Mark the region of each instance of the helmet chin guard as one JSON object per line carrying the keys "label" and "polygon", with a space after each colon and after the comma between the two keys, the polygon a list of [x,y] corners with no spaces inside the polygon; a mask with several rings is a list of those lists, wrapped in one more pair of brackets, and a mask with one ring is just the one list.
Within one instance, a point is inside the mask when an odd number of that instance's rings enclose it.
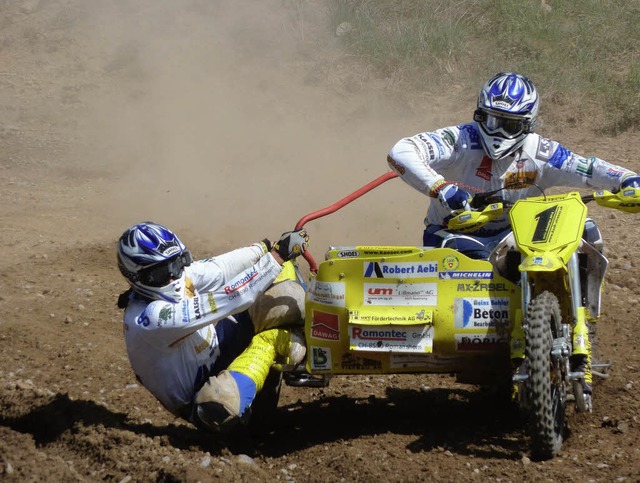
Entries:
{"label": "helmet chin guard", "polygon": [[489,134],[484,131],[481,124],[479,124],[480,137],[481,143],[487,156],[494,160],[498,160],[511,155],[521,147],[527,135],[523,134],[517,138],[511,139],[507,139],[499,137],[495,137]]}
{"label": "helmet chin guard", "polygon": [[180,303],[185,296],[186,290],[186,277],[184,273],[179,279],[171,281],[170,283],[161,287],[155,287],[147,286],[139,282],[135,283],[129,282],[132,289],[144,297],[156,300],[164,300],[173,303]]}

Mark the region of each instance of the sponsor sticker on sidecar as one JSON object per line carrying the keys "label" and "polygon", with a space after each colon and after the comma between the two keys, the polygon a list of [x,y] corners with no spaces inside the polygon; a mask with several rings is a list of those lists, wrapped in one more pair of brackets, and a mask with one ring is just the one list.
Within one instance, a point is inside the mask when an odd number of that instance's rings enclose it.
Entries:
{"label": "sponsor sticker on sidecar", "polygon": [[494,274],[490,271],[451,271],[447,272],[439,272],[439,279],[445,280],[454,279],[493,279]]}
{"label": "sponsor sticker on sidecar", "polygon": [[341,369],[346,370],[360,371],[375,370],[382,370],[382,362],[376,359],[368,357],[362,357],[362,356],[347,352],[342,355],[341,365]]}
{"label": "sponsor sticker on sidecar", "polygon": [[331,349],[328,347],[311,346],[311,368],[314,370],[330,370],[332,367]]}
{"label": "sponsor sticker on sidecar", "polygon": [[484,298],[456,298],[454,304],[454,313],[455,327],[469,329],[503,327],[509,325],[510,315],[510,299],[506,297],[502,297],[492,298],[486,297]]}
{"label": "sponsor sticker on sidecar", "polygon": [[345,307],[345,284],[342,282],[324,282],[316,280],[311,280],[308,295],[307,297],[310,301],[326,305],[338,307]]}
{"label": "sponsor sticker on sidecar", "polygon": [[509,339],[498,334],[455,334],[455,338],[456,350],[465,352],[474,351],[492,351],[506,347],[509,348]]}
{"label": "sponsor sticker on sidecar", "polygon": [[437,283],[388,284],[382,284],[364,283],[364,303],[368,305],[390,305],[403,306],[420,305],[424,306],[437,305]]}
{"label": "sponsor sticker on sidecar", "polygon": [[408,306],[402,309],[399,307],[377,307],[374,309],[367,306],[349,310],[349,315],[348,324],[355,324],[384,325],[416,325],[433,324],[433,309],[429,308]]}
{"label": "sponsor sticker on sidecar", "polygon": [[364,277],[369,278],[401,278],[405,279],[418,278],[436,277],[438,273],[438,261],[421,263],[417,262],[398,262],[394,263],[382,262],[369,262],[364,264]]}
{"label": "sponsor sticker on sidecar", "polygon": [[389,248],[367,247],[360,247],[362,250],[362,254],[368,256],[380,256],[403,255],[409,255],[417,252],[420,249],[414,248]]}
{"label": "sponsor sticker on sidecar", "polygon": [[339,321],[339,315],[326,313],[313,310],[311,324],[311,337],[317,339],[333,341],[338,341],[340,336]]}
{"label": "sponsor sticker on sidecar", "polygon": [[390,326],[378,326],[349,324],[350,350],[357,351],[425,353],[432,352],[433,346],[433,326],[400,326],[396,325]]}
{"label": "sponsor sticker on sidecar", "polygon": [[338,251],[336,255],[337,255],[338,258],[356,258],[360,256],[360,252],[356,250],[350,249],[352,250],[344,250]]}
{"label": "sponsor sticker on sidecar", "polygon": [[510,290],[505,283],[496,283],[490,282],[486,283],[482,283],[478,281],[468,283],[458,283],[456,290],[460,292],[506,292]]}

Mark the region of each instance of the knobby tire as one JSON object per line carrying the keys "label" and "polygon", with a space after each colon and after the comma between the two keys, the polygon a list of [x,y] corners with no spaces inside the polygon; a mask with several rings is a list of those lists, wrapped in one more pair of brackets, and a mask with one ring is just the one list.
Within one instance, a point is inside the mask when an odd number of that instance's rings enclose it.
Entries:
{"label": "knobby tire", "polygon": [[564,385],[560,368],[553,365],[551,354],[553,339],[559,337],[561,333],[561,319],[559,302],[555,295],[548,292],[543,292],[534,298],[529,305],[527,316],[526,345],[526,357],[528,361],[528,384],[529,400],[531,404],[530,431],[532,455],[538,459],[550,459],[559,451],[562,444],[565,427],[565,408]]}

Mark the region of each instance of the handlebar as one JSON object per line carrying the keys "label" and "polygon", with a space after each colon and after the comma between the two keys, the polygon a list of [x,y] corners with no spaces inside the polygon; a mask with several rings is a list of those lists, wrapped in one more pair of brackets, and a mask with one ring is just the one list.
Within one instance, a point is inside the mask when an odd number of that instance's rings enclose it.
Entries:
{"label": "handlebar", "polygon": [[[473,211],[465,211],[454,216],[449,222],[449,227],[460,232],[466,232],[475,231],[488,222],[501,216],[505,208],[509,208],[514,204],[504,200],[497,195],[497,191],[476,194],[471,202]],[[627,188],[617,192],[613,192],[604,190],[579,196],[584,203],[595,201],[598,205],[627,212],[636,213],[640,212],[640,188]],[[391,171],[382,175],[331,205],[303,216],[296,224],[295,229],[300,230],[309,222],[333,213],[387,181],[397,177],[397,173]],[[318,266],[308,248],[303,255],[312,273],[317,273]],[[542,201],[552,201],[556,196],[564,197],[568,194],[544,196],[533,197]]]}
{"label": "handlebar", "polygon": [[[492,192],[475,194],[470,203],[472,210],[456,213],[448,222],[448,229],[460,233],[467,233],[476,231],[489,222],[502,216],[504,210],[512,207],[514,202],[507,201]],[[611,208],[630,213],[640,213],[640,188],[625,188],[624,190],[613,192],[605,190],[584,194],[573,192],[554,195],[545,195],[525,198],[529,201],[547,201],[551,202],[571,196],[580,198],[583,203],[594,201],[600,206]]]}

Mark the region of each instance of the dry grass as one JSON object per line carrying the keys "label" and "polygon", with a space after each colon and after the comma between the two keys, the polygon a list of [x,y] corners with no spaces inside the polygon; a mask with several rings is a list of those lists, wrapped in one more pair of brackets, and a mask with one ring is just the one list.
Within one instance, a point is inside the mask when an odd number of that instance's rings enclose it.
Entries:
{"label": "dry grass", "polygon": [[329,4],[332,31],[340,34],[339,41],[343,49],[360,62],[373,68],[378,78],[387,79],[389,87],[398,91],[419,89],[435,91],[453,85],[476,92],[488,77],[499,71],[516,71],[530,77],[540,89],[547,125],[559,128],[588,123],[597,131],[612,134],[638,129],[640,118],[640,2],[624,0],[576,0],[571,2],[536,0],[332,0]]}

